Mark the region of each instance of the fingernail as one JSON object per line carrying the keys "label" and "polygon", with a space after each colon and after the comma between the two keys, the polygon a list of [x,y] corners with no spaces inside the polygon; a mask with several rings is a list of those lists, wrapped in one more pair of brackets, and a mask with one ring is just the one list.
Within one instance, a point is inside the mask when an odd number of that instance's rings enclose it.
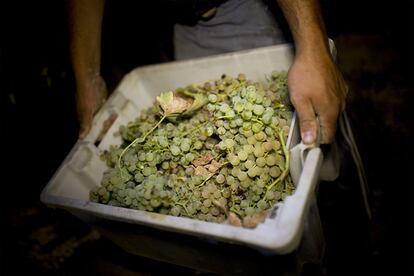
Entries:
{"label": "fingernail", "polygon": [[303,142],[306,144],[310,144],[314,142],[314,137],[311,131],[306,131],[305,133],[304,131],[303,138]]}

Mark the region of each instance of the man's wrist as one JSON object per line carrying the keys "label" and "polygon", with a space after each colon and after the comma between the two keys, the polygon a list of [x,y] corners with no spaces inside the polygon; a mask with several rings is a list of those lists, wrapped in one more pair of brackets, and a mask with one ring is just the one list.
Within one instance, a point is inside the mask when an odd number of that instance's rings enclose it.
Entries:
{"label": "man's wrist", "polygon": [[296,53],[299,55],[312,56],[316,54],[325,55],[330,55],[329,42],[329,41],[326,35],[322,34],[318,34],[312,33],[314,34],[308,34],[296,39],[295,40]]}
{"label": "man's wrist", "polygon": [[296,49],[295,60],[301,60],[306,63],[313,64],[318,63],[316,64],[321,64],[334,63],[332,55],[329,48],[329,44],[326,46],[320,44],[320,45],[313,44],[299,50],[300,49]]}

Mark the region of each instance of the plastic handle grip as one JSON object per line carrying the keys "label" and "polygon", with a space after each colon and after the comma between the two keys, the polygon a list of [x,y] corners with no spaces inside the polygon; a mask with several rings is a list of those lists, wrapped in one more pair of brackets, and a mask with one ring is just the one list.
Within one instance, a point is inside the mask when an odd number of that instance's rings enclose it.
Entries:
{"label": "plastic handle grip", "polygon": [[[280,229],[283,229],[284,240],[288,241],[281,251],[283,253],[288,253],[296,249],[300,242],[301,237],[306,216],[313,198],[315,189],[319,180],[319,172],[323,159],[322,151],[318,146],[309,150],[305,160],[295,193],[285,199],[285,203],[278,222],[280,226]],[[305,204],[300,204],[301,202],[305,202]]]}

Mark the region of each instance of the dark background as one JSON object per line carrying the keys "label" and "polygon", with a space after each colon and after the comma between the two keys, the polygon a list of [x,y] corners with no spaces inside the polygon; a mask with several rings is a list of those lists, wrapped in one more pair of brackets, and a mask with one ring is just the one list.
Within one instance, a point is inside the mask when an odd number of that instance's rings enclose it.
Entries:
{"label": "dark background", "polygon": [[[196,275],[207,273],[129,255],[66,212],[47,208],[38,201],[41,191],[76,141],[78,128],[74,100],[74,82],[68,58],[68,39],[64,5],[62,1],[2,1],[0,5],[1,19],[0,56],[1,134],[3,153],[1,172],[1,242],[0,275],[37,274],[68,275],[74,274],[133,275],[183,274]],[[347,109],[366,170],[372,194],[373,219],[370,223],[365,215],[357,182],[351,165],[345,167],[340,180],[334,183],[321,183],[318,201],[327,243],[325,262],[322,271],[327,275],[414,275],[413,204],[413,136],[414,22],[414,1],[366,1],[324,0],[322,6],[329,36],[334,39],[338,50],[338,63],[351,89]],[[124,74],[136,66],[172,60],[170,11],[163,11],[159,6],[117,1],[108,2],[104,25],[103,74],[111,90]],[[320,270],[308,269],[307,274],[316,273]]]}

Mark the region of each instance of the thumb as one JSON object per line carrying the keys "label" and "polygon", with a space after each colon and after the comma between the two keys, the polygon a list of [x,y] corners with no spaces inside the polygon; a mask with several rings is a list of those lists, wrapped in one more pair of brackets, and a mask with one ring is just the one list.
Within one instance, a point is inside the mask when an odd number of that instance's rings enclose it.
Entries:
{"label": "thumb", "polygon": [[89,132],[91,128],[92,116],[86,115],[87,116],[83,116],[80,122],[79,139],[84,139],[87,135]]}
{"label": "thumb", "polygon": [[299,123],[301,135],[302,140],[304,144],[311,144],[316,142],[317,128],[317,124],[315,112],[314,113],[313,107],[310,101],[306,101],[308,102],[301,102],[296,104],[295,108],[297,112],[299,119]]}
{"label": "thumb", "polygon": [[90,128],[90,124],[81,124],[80,126],[79,135],[79,139],[84,139],[89,132]]}

